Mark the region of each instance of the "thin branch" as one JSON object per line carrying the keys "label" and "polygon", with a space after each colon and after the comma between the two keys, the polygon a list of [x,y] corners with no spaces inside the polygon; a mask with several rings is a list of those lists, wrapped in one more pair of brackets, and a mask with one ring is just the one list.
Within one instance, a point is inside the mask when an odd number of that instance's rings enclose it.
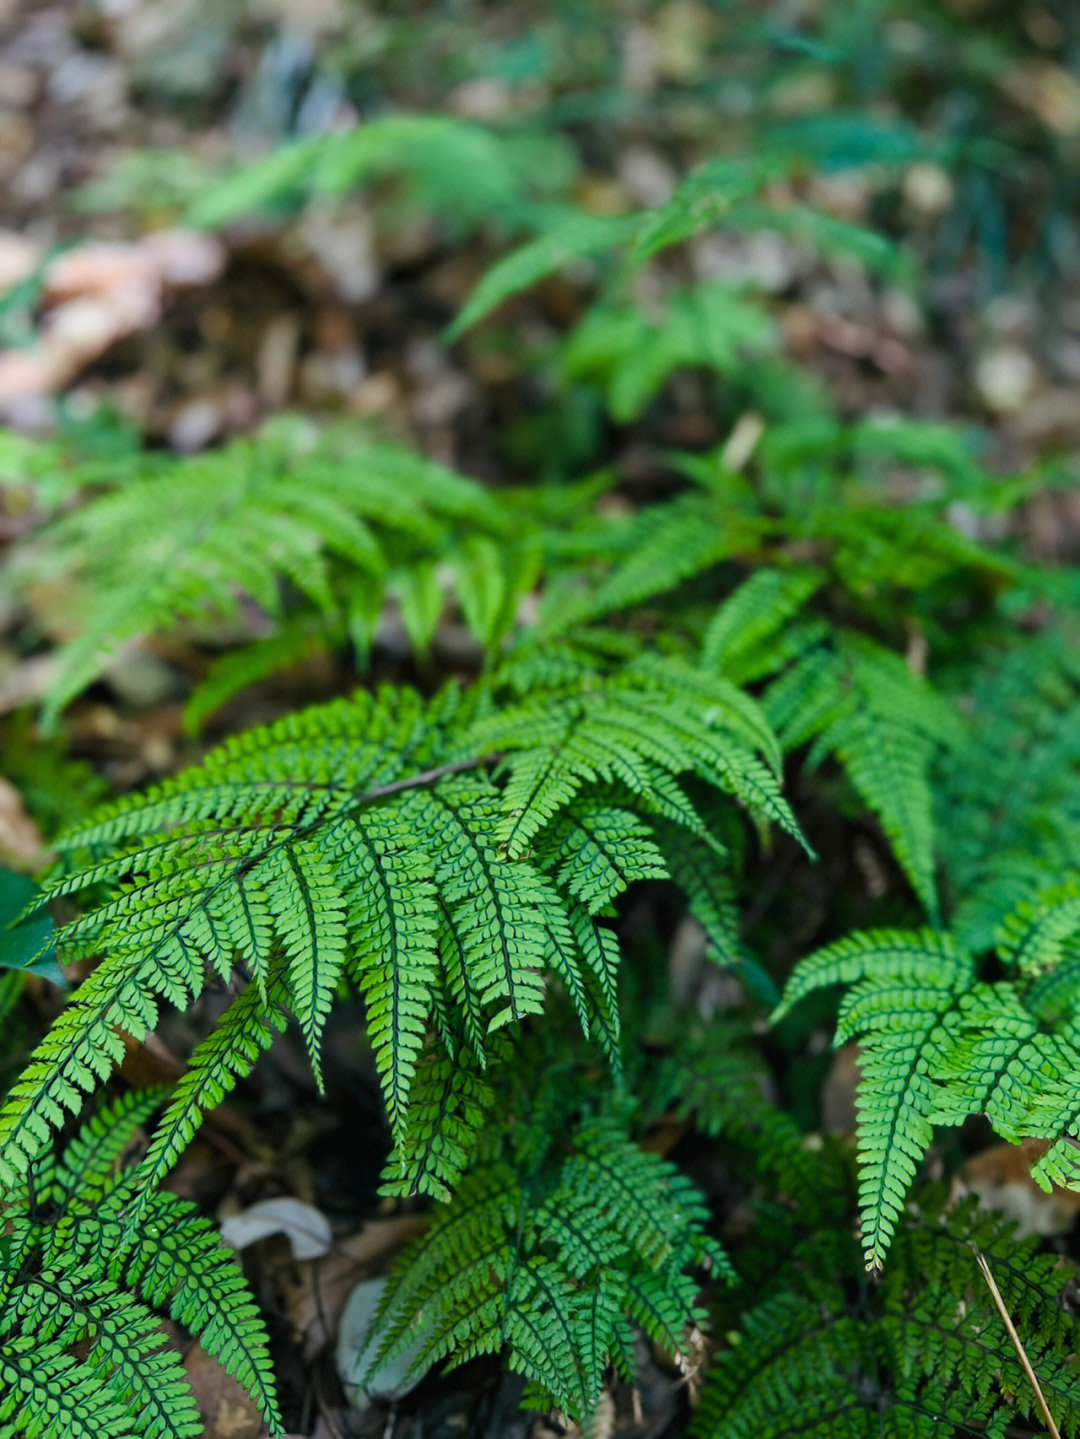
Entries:
{"label": "thin branch", "polygon": [[1002,1296],[985,1257],[973,1242],[971,1247],[1000,1316],[1034,1393],[1038,1407],[1053,1439],[1061,1439],[1060,1431],[1051,1413],[1036,1375],[1006,1307]]}

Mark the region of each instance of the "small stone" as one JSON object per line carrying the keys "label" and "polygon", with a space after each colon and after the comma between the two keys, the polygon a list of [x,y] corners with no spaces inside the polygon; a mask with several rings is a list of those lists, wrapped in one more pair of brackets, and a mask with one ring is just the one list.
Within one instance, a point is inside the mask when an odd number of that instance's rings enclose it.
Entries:
{"label": "small stone", "polygon": [[0,109],[0,174],[9,174],[25,160],[32,150],[34,141],[34,128],[30,120],[20,113]]}
{"label": "small stone", "polygon": [[332,216],[319,209],[311,209],[299,225],[299,237],[332,280],[341,299],[352,304],[362,303],[377,293],[381,280],[381,271],[376,257],[374,231],[370,218],[365,211],[353,208],[347,212]]}
{"label": "small stone", "polygon": [[93,51],[77,49],[52,70],[48,79],[49,98],[59,105],[85,104],[97,119],[112,112],[118,105],[122,105],[126,91],[126,78],[122,64],[116,59]]}
{"label": "small stone", "polygon": [[53,72],[77,47],[70,31],[68,9],[60,6],[38,9],[24,5],[24,14],[21,24],[5,48],[5,58],[16,63],[38,67]]}
{"label": "small stone", "polygon": [[34,67],[0,58],[0,104],[9,109],[22,110],[30,108],[37,100],[41,87],[40,75]]}
{"label": "small stone", "polygon": [[172,449],[180,453],[196,453],[206,448],[218,438],[224,427],[225,416],[218,400],[209,396],[200,396],[184,402],[175,411],[167,433],[168,442]]}
{"label": "small stone", "polygon": [[855,224],[862,223],[867,219],[874,196],[874,180],[872,167],[864,167],[857,170],[842,171],[834,174],[813,174],[808,178],[807,197],[809,203],[835,217]]}
{"label": "small stone", "polygon": [[177,693],[177,676],[166,663],[147,650],[134,646],[115,657],[103,672],[103,677],[123,703],[140,710],[159,703]]}
{"label": "small stone", "polygon": [[[152,23],[143,27],[132,43],[142,50],[131,72],[131,87],[139,94],[165,105],[184,106],[206,103],[220,92],[228,74],[229,50],[232,42],[231,7],[220,4],[209,7],[182,6],[179,12],[166,6],[144,6],[135,14],[139,16],[158,9],[167,19],[156,43],[147,43],[147,31],[153,28]],[[137,27],[132,23],[124,29],[132,32]]]}
{"label": "small stone", "polygon": [[749,236],[746,245],[746,276],[758,288],[770,294],[780,294],[789,289],[796,278],[797,270],[793,248],[789,241],[776,231],[760,230]]}
{"label": "small stone", "polygon": [[1003,344],[988,351],[977,361],[974,374],[975,386],[982,401],[994,412],[1004,414],[1019,411],[1030,399],[1038,381],[1038,369],[1032,356],[1023,348],[1014,344]]}
{"label": "small stone", "polygon": [[215,236],[201,232],[186,230],[164,230],[145,236],[140,247],[150,255],[159,268],[163,284],[177,287],[209,285],[220,276],[225,267],[227,256],[224,244]]}
{"label": "small stone", "polygon": [[366,418],[395,416],[403,402],[400,385],[396,375],[391,370],[381,370],[370,375],[360,386],[352,398],[351,411],[359,417]]}
{"label": "small stone", "polygon": [[40,866],[44,852],[43,837],[26,809],[20,791],[9,781],[0,775],[0,858],[7,864],[13,860],[32,869]]}
{"label": "small stone", "polygon": [[305,357],[300,366],[300,384],[306,398],[317,403],[339,398],[359,396],[366,377],[366,368],[362,357],[357,350],[336,353],[316,352]]}
{"label": "small stone", "polygon": [[987,303],[983,312],[983,320],[988,330],[998,339],[1016,341],[1031,337],[1037,333],[1043,318],[1041,307],[1032,297],[1014,293],[1005,293],[994,297]]}
{"label": "small stone", "polygon": [[0,230],[0,294],[7,291],[32,275],[40,262],[42,254],[41,246],[27,237],[12,231]]}
{"label": "small stone", "polygon": [[1060,377],[1074,385],[1080,384],[1080,339],[1072,335],[1062,337],[1055,346],[1053,352],[1054,365]]}
{"label": "small stone", "polygon": [[65,163],[64,156],[53,150],[45,150],[32,154],[10,179],[7,187],[10,198],[22,205],[36,206],[51,198],[62,188]]}
{"label": "small stone", "polygon": [[650,94],[656,89],[660,79],[658,48],[653,29],[641,21],[635,21],[626,27],[623,45],[622,68],[622,88],[629,92],[645,95]]}
{"label": "small stone", "polygon": [[505,119],[513,115],[515,108],[515,93],[513,88],[503,80],[488,77],[471,79],[460,84],[453,90],[449,98],[449,107],[452,113],[466,119],[488,123]]}
{"label": "small stone", "polygon": [[680,84],[691,81],[702,74],[709,59],[709,47],[717,26],[717,17],[710,8],[699,0],[669,0],[655,14],[656,63],[659,74]]}
{"label": "small stone", "polygon": [[287,401],[292,389],[301,332],[300,320],[296,314],[287,312],[273,318],[266,327],[259,345],[255,360],[256,381],[259,393],[270,408],[281,408]]}
{"label": "small stone", "polygon": [[661,206],[669,200],[676,186],[678,177],[674,168],[665,158],[653,149],[640,145],[631,145],[619,156],[618,173],[628,193],[638,206],[651,208]]}
{"label": "small stone", "polygon": [[406,368],[418,384],[412,403],[412,411],[415,422],[427,428],[436,428],[450,423],[467,404],[472,394],[472,383],[465,374],[450,364],[441,348],[432,341],[423,340],[412,343],[406,356]]}
{"label": "small stone", "polygon": [[955,197],[955,188],[951,177],[943,167],[930,161],[920,161],[910,167],[905,175],[902,188],[904,198],[914,212],[926,219],[938,219],[952,208]]}
{"label": "small stone", "polygon": [[891,287],[885,290],[881,300],[882,319],[894,335],[906,340],[916,340],[925,336],[926,324],[924,314],[913,294],[909,291],[895,287]]}

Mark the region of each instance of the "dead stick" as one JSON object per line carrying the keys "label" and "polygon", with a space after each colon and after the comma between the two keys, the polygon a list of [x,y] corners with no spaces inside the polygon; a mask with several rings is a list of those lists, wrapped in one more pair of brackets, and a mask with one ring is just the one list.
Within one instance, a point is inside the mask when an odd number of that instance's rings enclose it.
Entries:
{"label": "dead stick", "polygon": [[1042,1391],[1041,1387],[1006,1307],[1002,1296],[985,1258],[978,1248],[972,1243],[973,1252],[1007,1332],[1035,1395],[1038,1406],[1053,1439],[1061,1439],[1060,1431],[1054,1420]]}

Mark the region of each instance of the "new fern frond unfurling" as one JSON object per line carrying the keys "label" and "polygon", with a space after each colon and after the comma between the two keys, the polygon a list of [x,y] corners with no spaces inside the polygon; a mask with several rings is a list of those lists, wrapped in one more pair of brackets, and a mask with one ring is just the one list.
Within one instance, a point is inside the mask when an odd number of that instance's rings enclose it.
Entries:
{"label": "new fern frond unfurling", "polygon": [[178,1352],[169,1345],[157,1315],[166,1314],[198,1337],[203,1347],[251,1394],[272,1435],[282,1434],[270,1369],[265,1328],[237,1262],[191,1203],[169,1193],[151,1193],[143,1198],[143,1225],[133,1233],[124,1221],[135,1173],[121,1162],[139,1128],[160,1103],[161,1094],[129,1095],[92,1117],[56,1160],[45,1150],[21,1186],[0,1203],[7,1236],[0,1244],[0,1420],[12,1426],[1,1430],[49,1439],[108,1434],[109,1439],[191,1439],[204,1431]]}

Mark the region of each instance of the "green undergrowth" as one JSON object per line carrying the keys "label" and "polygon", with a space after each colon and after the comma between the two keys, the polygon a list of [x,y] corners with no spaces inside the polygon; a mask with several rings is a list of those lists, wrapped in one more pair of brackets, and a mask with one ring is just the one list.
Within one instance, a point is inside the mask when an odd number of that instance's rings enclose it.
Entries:
{"label": "green undergrowth", "polygon": [[[206,1222],[160,1186],[202,1123],[288,1026],[299,1032],[321,1085],[323,1031],[336,1003],[359,995],[392,1142],[382,1181],[386,1200],[424,1207],[430,1224],[396,1259],[369,1348],[377,1360],[412,1353],[416,1370],[498,1353],[526,1382],[527,1401],[588,1424],[644,1339],[689,1371],[709,1351],[690,1430],[695,1437],[1041,1433],[1042,1410],[978,1261],[993,1275],[1061,1434],[1078,1432],[1071,1261],[927,1185],[924,1160],[956,1168],[978,1115],[1005,1141],[1045,1140],[1035,1183],[1076,1185],[1080,1075],[1080,643],[1074,626],[1078,573],[1035,563],[1024,548],[1023,507],[1049,480],[990,471],[978,432],[899,416],[844,417],[782,357],[769,297],[751,287],[688,282],[678,263],[695,234],[773,229],[871,276],[904,274],[902,259],[879,234],[773,198],[774,164],[706,163],[655,210],[602,218],[535,194],[495,137],[412,124],[303,144],[204,198],[202,220],[356,183],[385,144],[449,164],[503,155],[490,183],[530,202],[500,218],[520,242],[487,272],[450,332],[461,343],[548,275],[589,263],[579,310],[544,356],[545,383],[601,416],[614,449],[532,484],[481,485],[361,426],[283,416],[209,454],[90,453],[74,439],[5,441],[5,466],[42,512],[5,567],[4,594],[35,644],[35,584],[66,586],[84,623],[60,645],[38,722],[55,733],[51,778],[16,746],[18,774],[38,786],[52,854],[33,913],[53,913],[57,954],[81,982],[9,1082],[0,1112],[0,1171],[7,1227],[0,1248],[0,1435],[83,1433],[104,1412],[114,1434],[194,1435],[191,1400],[153,1314],[169,1313],[239,1378],[279,1432],[261,1320]],[[193,760],[159,783],[101,801],[63,755],[64,714],[141,638],[168,636],[203,661],[186,699]],[[230,998],[167,1096],[114,1098],[68,1137],[132,1044],[215,988]],[[361,678],[357,688],[206,745],[196,737],[219,709],[318,649]],[[860,1045],[854,1153],[819,1132],[823,1034]],[[715,399],[719,441],[678,450],[657,440],[678,379],[690,375]],[[620,436],[649,447],[652,484],[634,489],[620,472]],[[21,1015],[22,975],[0,977],[0,1006]],[[71,775],[71,808],[56,800],[57,776]]]}

